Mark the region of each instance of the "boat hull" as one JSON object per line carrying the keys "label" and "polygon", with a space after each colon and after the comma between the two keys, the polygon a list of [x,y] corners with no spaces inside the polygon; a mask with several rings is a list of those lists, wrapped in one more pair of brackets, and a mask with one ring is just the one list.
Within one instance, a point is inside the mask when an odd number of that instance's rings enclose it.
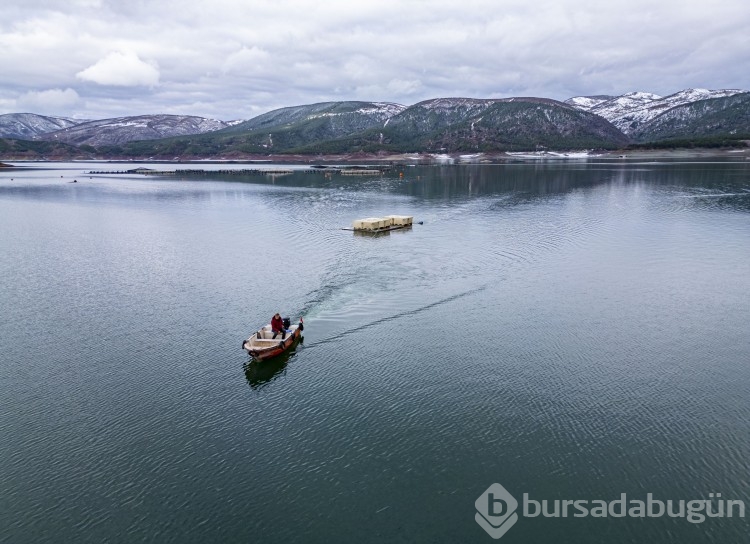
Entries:
{"label": "boat hull", "polygon": [[276,357],[288,351],[300,340],[302,331],[299,327],[294,327],[286,336],[284,340],[279,339],[278,343],[267,347],[261,347],[253,345],[252,341],[252,337],[244,342],[242,347],[246,350],[251,357],[256,360],[264,360]]}

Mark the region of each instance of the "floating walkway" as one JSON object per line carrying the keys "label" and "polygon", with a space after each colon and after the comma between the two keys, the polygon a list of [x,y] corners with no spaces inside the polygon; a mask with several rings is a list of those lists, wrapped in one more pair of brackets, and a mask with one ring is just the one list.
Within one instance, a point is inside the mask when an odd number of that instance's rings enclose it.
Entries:
{"label": "floating walkway", "polygon": [[356,176],[373,176],[380,175],[383,173],[381,170],[373,169],[342,169],[338,171],[341,175]]}
{"label": "floating walkway", "polygon": [[312,174],[336,174],[352,176],[381,176],[390,168],[377,169],[359,168],[326,168],[317,167],[315,168],[287,169],[234,169],[216,170],[194,169],[158,170],[147,168],[139,168],[127,170],[101,170],[85,172],[91,175],[126,175],[163,176],[167,175],[174,176],[195,176],[218,175],[243,176],[264,175],[287,175],[295,173]]}

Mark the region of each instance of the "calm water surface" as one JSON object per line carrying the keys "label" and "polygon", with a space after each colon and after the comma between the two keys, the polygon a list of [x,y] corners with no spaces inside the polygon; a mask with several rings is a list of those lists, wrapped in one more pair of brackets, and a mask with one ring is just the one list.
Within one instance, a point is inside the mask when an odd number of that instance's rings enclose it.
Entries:
{"label": "calm water surface", "polygon": [[[518,498],[612,500],[626,492],[629,499],[706,499],[711,492],[750,503],[750,162],[586,162],[402,168],[376,179],[298,173],[279,177],[210,175],[197,179],[83,175],[97,165],[55,164],[0,171],[0,542],[492,542],[474,520],[474,500],[494,481]],[[748,519],[711,519],[697,525],[678,518],[521,518],[502,541],[547,543],[744,542],[748,535]],[[276,312],[306,319],[305,342],[293,355],[262,364],[250,363],[240,341]],[[339,230],[356,218],[387,214],[411,214],[425,224],[373,238]]]}

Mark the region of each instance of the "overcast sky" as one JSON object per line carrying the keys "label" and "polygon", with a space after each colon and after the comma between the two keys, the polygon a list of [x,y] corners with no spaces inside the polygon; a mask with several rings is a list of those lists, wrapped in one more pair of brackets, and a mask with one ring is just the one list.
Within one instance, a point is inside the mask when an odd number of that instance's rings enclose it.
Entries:
{"label": "overcast sky", "polygon": [[606,2],[601,0],[431,0],[261,1],[201,0],[21,0],[4,3],[0,20],[0,113],[27,112],[82,118],[102,118],[151,113],[191,114],[226,120],[250,118],[279,107],[335,100],[387,101],[408,105],[430,98],[537,96],[563,100],[575,95],[618,94],[636,90],[666,95],[689,87],[750,89],[750,5],[747,0]]}

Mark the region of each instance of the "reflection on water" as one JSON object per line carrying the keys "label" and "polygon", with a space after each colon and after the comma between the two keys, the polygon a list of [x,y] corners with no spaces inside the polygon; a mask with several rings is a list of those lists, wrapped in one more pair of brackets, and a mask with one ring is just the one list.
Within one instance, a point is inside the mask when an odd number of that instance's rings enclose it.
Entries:
{"label": "reflection on water", "polygon": [[265,385],[285,374],[287,365],[292,354],[288,353],[283,354],[270,360],[260,361],[253,360],[243,365],[245,376],[251,388],[256,389],[261,389]]}
{"label": "reflection on water", "polygon": [[[737,183],[746,183],[750,172],[750,164],[746,161],[716,161],[650,162],[628,163],[590,160],[565,163],[549,161],[487,165],[445,165],[410,167],[397,166],[381,176],[361,178],[319,173],[303,173],[298,171],[278,177],[252,175],[227,175],[219,174],[160,178],[129,175],[113,176],[83,176],[84,167],[69,165],[63,177],[55,175],[58,170],[44,169],[13,170],[0,177],[0,196],[12,196],[55,199],[64,198],[97,200],[105,197],[162,200],[182,200],[215,198],[233,199],[247,197],[247,189],[241,186],[262,186],[262,196],[276,201],[289,198],[286,188],[312,188],[313,192],[295,194],[294,198],[308,198],[313,205],[322,197],[327,205],[339,199],[344,204],[360,201],[364,193],[397,194],[424,199],[449,201],[462,198],[504,195],[530,199],[565,194],[572,191],[610,184],[646,185],[664,190],[697,190],[706,198],[721,197],[726,200],[721,204],[747,209],[747,188],[732,193]],[[223,188],[213,187],[211,192],[204,191],[206,184],[216,180],[224,181]],[[142,183],[153,185],[154,191],[141,191]],[[78,179],[78,184],[70,185],[71,179]],[[132,183],[137,182],[138,188],[134,190]]]}
{"label": "reflection on water", "polygon": [[[569,163],[405,167],[371,179],[296,173],[270,180],[262,176],[181,178],[82,176],[83,164],[0,173],[0,339],[2,343],[0,439],[0,539],[15,543],[141,541],[180,542],[405,541],[454,542],[487,538],[469,514],[478,495],[497,480],[517,497],[526,492],[538,499],[617,499],[623,492],[634,498],[699,499],[717,491],[729,499],[746,498],[750,380],[750,298],[750,162],[630,162],[582,161]],[[641,523],[620,519],[519,521],[508,538],[529,542],[611,542],[742,542],[747,533],[742,522],[713,519],[698,527],[669,517]],[[239,342],[276,312],[305,319],[307,344],[272,360],[250,363]],[[356,218],[391,214],[411,215],[425,224],[374,236],[342,231]]]}
{"label": "reflection on water", "polygon": [[524,194],[528,199],[567,193],[579,189],[591,188],[608,184],[645,184],[665,188],[700,186],[701,190],[722,192],[737,182],[746,181],[750,171],[750,165],[742,162],[708,164],[700,163],[623,165],[595,162],[585,162],[567,165],[563,168],[553,163],[500,165],[488,166],[480,165],[460,167],[448,166],[417,170],[418,175],[411,176],[402,189],[406,194],[431,199],[449,199],[506,194]]}
{"label": "reflection on water", "polygon": [[390,230],[380,231],[373,231],[357,230],[353,231],[354,235],[365,238],[376,238],[385,236],[389,236],[393,233],[394,234],[405,234],[411,232],[414,227],[410,225],[408,226]]}

